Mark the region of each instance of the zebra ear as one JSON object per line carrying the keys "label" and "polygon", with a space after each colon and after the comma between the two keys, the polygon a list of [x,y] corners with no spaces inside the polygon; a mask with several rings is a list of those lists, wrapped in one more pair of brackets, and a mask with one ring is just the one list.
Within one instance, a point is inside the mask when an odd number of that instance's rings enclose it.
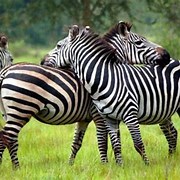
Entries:
{"label": "zebra ear", "polygon": [[91,32],[91,30],[90,26],[85,26],[85,32]]}
{"label": "zebra ear", "polygon": [[73,40],[79,33],[79,27],[76,25],[74,25],[70,27],[69,30],[69,36],[70,40]]}
{"label": "zebra ear", "polygon": [[82,30],[82,34],[87,34],[92,32],[92,28],[91,30],[90,26],[85,26]]}
{"label": "zebra ear", "polygon": [[127,36],[127,35],[130,31],[132,25],[131,24],[126,22],[120,21],[118,24],[118,30],[119,34],[123,36],[123,37]]}

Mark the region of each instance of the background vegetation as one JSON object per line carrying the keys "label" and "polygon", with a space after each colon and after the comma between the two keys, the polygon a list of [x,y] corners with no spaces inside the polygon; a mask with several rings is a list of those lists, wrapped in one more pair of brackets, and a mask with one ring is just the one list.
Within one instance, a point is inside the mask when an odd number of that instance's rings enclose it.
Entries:
{"label": "background vegetation", "polygon": [[[76,23],[80,25],[89,25],[96,31],[102,34],[109,30],[112,26],[120,20],[132,22],[133,24],[134,31],[147,37],[149,37],[162,45],[170,51],[172,57],[179,58],[180,54],[178,48],[180,45],[179,36],[180,38],[180,17],[179,13],[180,9],[180,1],[174,0],[130,0],[90,0],[50,0],[52,1],[44,0],[18,0],[14,1],[10,0],[1,0],[0,7],[0,21],[1,23],[0,32],[3,32],[9,36],[9,40],[15,57],[18,58],[16,55],[22,54],[28,45],[45,47],[52,48],[57,41],[66,35],[66,30],[69,25]],[[21,48],[13,48],[15,42]]]}
{"label": "background vegetation", "polygon": [[[102,34],[109,30],[109,28],[120,20],[129,21],[133,23],[133,31],[143,35],[153,41],[160,44],[168,49],[172,56],[179,59],[180,55],[179,47],[180,43],[179,39],[180,35],[179,27],[180,25],[180,18],[179,14],[180,2],[176,0],[117,0],[100,0],[72,0],[53,0],[49,1],[45,0],[1,0],[0,7],[0,23],[1,21],[0,31],[8,35],[9,39],[9,48],[14,56],[14,62],[20,62],[24,61],[28,62],[39,63],[40,59],[51,49],[52,49],[57,41],[65,36],[67,27],[71,24],[89,25],[96,31]],[[0,167],[0,179],[29,179],[35,180],[38,179],[49,180],[62,179],[93,179],[98,180],[105,179],[109,180],[146,179],[159,180],[170,179],[174,180],[179,179],[180,173],[179,166],[180,152],[179,137],[176,154],[170,158],[167,156],[168,152],[168,148],[167,143],[163,135],[158,126],[141,126],[142,135],[148,156],[151,162],[150,166],[145,166],[140,157],[135,150],[129,133],[127,129],[124,125],[121,126],[122,136],[122,150],[124,161],[124,167],[119,167],[115,164],[112,150],[110,144],[108,153],[110,162],[106,165],[101,165],[98,151],[94,124],[91,123],[84,140],[83,146],[76,159],[74,166],[68,166],[68,161],[69,153],[74,131],[74,125],[62,126],[53,126],[42,124],[33,118],[22,130],[19,136],[19,151],[18,153],[21,169],[17,171],[11,171],[11,164],[8,152],[5,151],[2,165]],[[177,115],[173,115],[173,119],[178,132],[180,129],[180,124]],[[4,125],[4,121],[0,119],[0,126]]]}

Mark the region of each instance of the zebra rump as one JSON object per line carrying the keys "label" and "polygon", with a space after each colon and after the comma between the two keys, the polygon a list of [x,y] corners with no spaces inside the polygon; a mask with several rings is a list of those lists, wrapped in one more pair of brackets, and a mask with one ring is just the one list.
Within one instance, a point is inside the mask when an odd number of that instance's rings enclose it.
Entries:
{"label": "zebra rump", "polygon": [[2,162],[2,157],[4,149],[7,147],[9,151],[14,168],[20,167],[17,155],[18,145],[18,134],[23,126],[29,121],[32,116],[41,122],[53,125],[58,125],[71,124],[77,122],[77,131],[75,132],[74,139],[72,146],[72,152],[70,158],[70,163],[73,163],[75,156],[81,145],[84,133],[90,121],[93,119],[97,128],[98,145],[102,162],[107,162],[107,144],[104,144],[103,141],[107,142],[107,132],[104,120],[98,113],[96,109],[92,104],[91,98],[79,81],[73,71],[69,69],[63,69],[63,70],[40,66],[34,64],[20,63],[4,68],[1,72],[1,93],[0,108],[6,123],[2,130],[0,132],[0,162]]}

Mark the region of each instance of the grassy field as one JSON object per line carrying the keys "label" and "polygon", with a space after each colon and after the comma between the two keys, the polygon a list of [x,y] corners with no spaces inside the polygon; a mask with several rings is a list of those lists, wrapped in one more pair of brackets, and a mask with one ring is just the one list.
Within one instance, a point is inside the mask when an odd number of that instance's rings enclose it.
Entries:
{"label": "grassy field", "polygon": [[[158,126],[159,125],[149,126],[141,126],[141,131],[147,154],[150,160],[150,166],[145,166],[139,155],[134,149],[130,135],[125,125],[121,124],[122,144],[122,152],[124,163],[122,167],[116,165],[114,159],[113,152],[110,145],[109,146],[108,154],[109,158],[109,163],[104,165],[100,163],[99,153],[97,147],[97,143],[95,129],[93,122],[90,125],[85,136],[82,148],[78,154],[74,165],[70,166],[68,163],[68,159],[70,152],[70,148],[74,131],[74,125],[60,126],[52,126],[41,123],[32,118],[30,122],[21,130],[19,137],[19,148],[18,155],[21,167],[18,171],[13,171],[11,167],[11,163],[9,155],[6,149],[3,158],[3,162],[0,168],[0,179],[8,180],[11,179],[32,179],[30,180],[43,179],[51,180],[60,179],[79,179],[83,180],[90,179],[101,180],[131,179],[129,180],[143,179],[162,180],[166,179],[171,180],[169,179],[175,180],[179,178],[180,174],[179,164],[180,154],[180,149],[179,138],[178,141],[177,152],[172,157],[168,157],[168,150],[167,143]],[[178,131],[180,130],[180,124],[178,120],[178,116],[174,114],[173,120]]]}
{"label": "grassy field", "polygon": [[[41,123],[32,118],[30,122],[23,128],[19,135],[19,148],[18,155],[21,168],[16,171],[12,171],[12,166],[8,152],[6,150],[3,157],[3,162],[0,168],[0,179],[5,180],[13,179],[14,180],[57,180],[61,179],[64,180],[120,180],[134,180],[138,179],[155,180],[174,180],[179,179],[180,175],[179,161],[180,157],[180,143],[178,138],[177,152],[172,157],[168,157],[168,146],[164,136],[157,125],[151,126],[141,126],[141,131],[147,154],[150,161],[150,166],[145,166],[139,155],[135,150],[129,132],[124,124],[121,125],[122,145],[122,152],[124,163],[122,167],[116,165],[115,162],[113,152],[109,143],[108,155],[109,159],[109,163],[104,165],[100,163],[100,159],[97,144],[95,128],[93,123],[90,124],[84,139],[82,148],[78,154],[74,165],[70,166],[68,163],[70,152],[71,143],[73,138],[74,130],[75,125],[59,126],[52,126]],[[36,48],[33,50],[24,50],[24,54],[26,54],[26,58],[18,55],[17,51],[11,52],[14,54],[15,62],[30,62],[39,63],[40,59],[49,51]],[[180,122],[178,121],[179,117],[174,114],[173,120],[178,131],[180,131]],[[1,126],[2,126],[4,120],[0,120]]]}

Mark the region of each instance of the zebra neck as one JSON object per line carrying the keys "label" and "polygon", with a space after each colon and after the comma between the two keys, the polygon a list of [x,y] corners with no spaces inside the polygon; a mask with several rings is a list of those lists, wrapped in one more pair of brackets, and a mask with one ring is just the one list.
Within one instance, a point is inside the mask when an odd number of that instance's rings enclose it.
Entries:
{"label": "zebra neck", "polygon": [[92,98],[96,100],[97,99],[103,94],[110,89],[116,88],[117,89],[116,85],[119,84],[120,78],[121,77],[119,69],[116,64],[111,58],[107,57],[103,58],[103,57],[99,58],[88,58],[81,61],[77,61],[74,65],[74,68],[77,75],[81,82]]}

